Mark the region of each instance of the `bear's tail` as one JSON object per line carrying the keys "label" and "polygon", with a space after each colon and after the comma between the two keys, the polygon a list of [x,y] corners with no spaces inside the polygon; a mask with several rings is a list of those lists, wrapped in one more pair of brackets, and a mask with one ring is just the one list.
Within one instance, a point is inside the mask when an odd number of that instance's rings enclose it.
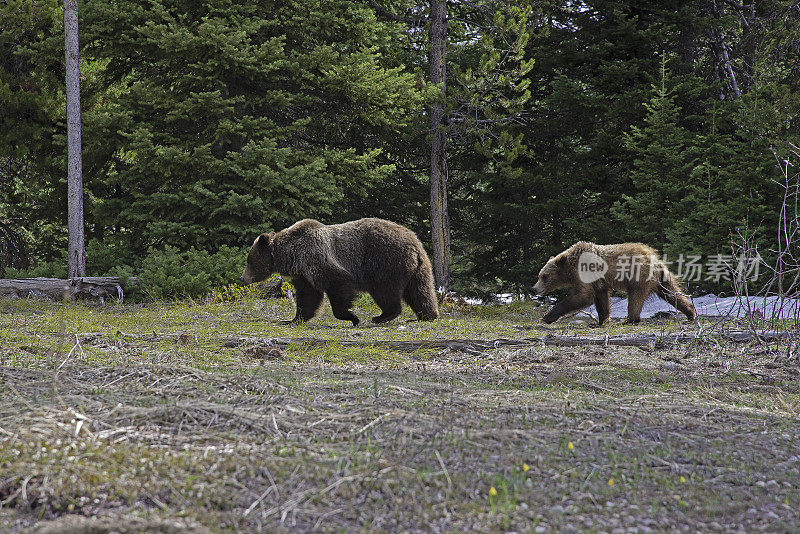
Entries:
{"label": "bear's tail", "polygon": [[689,298],[683,292],[680,281],[664,264],[661,269],[661,274],[659,284],[656,290],[658,296],[676,308],[685,315],[690,321],[694,321],[697,315],[695,308]]}
{"label": "bear's tail", "polygon": [[439,315],[438,306],[434,284],[434,279],[431,264],[424,249],[419,254],[417,267],[408,282],[403,292],[403,298],[414,312],[419,320],[424,320],[428,321],[436,319]]}

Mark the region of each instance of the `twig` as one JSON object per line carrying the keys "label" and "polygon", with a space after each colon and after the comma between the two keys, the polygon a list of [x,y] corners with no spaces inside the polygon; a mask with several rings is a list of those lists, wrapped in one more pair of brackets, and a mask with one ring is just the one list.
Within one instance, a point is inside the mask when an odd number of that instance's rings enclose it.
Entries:
{"label": "twig", "polygon": [[272,484],[254,501],[242,515],[243,518],[246,518],[264,499],[268,496],[271,491],[277,491],[275,487],[274,482],[271,481]]}
{"label": "twig", "polygon": [[446,466],[438,450],[434,449],[435,456],[436,456],[442,469],[448,483],[448,492],[452,492],[452,488],[453,484]]}
{"label": "twig", "polygon": [[382,420],[388,414],[384,414],[379,416],[369,423],[363,427],[358,431],[358,435],[362,433],[376,424]]}

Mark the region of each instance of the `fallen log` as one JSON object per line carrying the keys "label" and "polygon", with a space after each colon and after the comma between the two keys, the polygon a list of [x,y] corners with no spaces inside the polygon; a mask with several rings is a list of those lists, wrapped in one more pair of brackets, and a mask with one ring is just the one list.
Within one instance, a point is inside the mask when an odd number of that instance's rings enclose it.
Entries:
{"label": "fallen log", "polygon": [[[73,299],[78,296],[97,298],[102,303],[107,298],[112,298],[118,303],[123,301],[124,294],[120,277],[82,277],[69,279],[45,278],[11,279],[0,279],[0,297],[7,298],[42,298],[52,300]],[[136,285],[136,278],[128,278],[128,284]]]}
{"label": "fallen log", "polygon": [[297,345],[316,346],[328,344],[337,344],[343,346],[372,347],[383,347],[406,352],[430,349],[447,349],[453,351],[469,349],[483,351],[506,347],[522,347],[534,345],[572,346],[595,345],[633,346],[647,350],[654,350],[656,343],[656,336],[624,336],[590,337],[548,335],[541,337],[510,339],[481,340],[469,339],[450,339],[416,340],[412,341],[394,340],[363,341],[310,338],[268,338],[230,337],[223,342],[223,347],[253,346],[255,345],[272,346],[284,348],[291,344]]}
{"label": "fallen log", "polygon": [[[369,341],[326,339],[304,337],[289,338],[230,337],[223,340],[222,347],[254,346],[258,345],[285,348],[290,345],[298,345],[315,346],[329,344],[363,347],[383,347],[406,352],[429,349],[447,349],[454,351],[467,349],[483,351],[505,347],[522,347],[536,345],[565,346],[629,346],[648,351],[686,343],[708,341],[717,337],[712,334],[700,336],[683,333],[659,334],[591,336],[572,336],[551,334],[539,337],[512,339],[479,340],[473,339],[440,339],[407,341],[399,340],[385,340]],[[773,341],[791,338],[792,331],[732,331],[723,333],[718,336],[728,341],[740,343],[754,340]]]}
{"label": "fallen log", "polygon": [[653,335],[595,336],[585,337],[577,336],[555,335],[551,334],[538,338],[542,344],[546,345],[563,346],[607,346],[611,345],[616,346],[631,346],[650,351],[655,350],[658,340],[657,336]]}
{"label": "fallen log", "polygon": [[[722,337],[727,340],[737,342],[745,342],[755,340],[767,342],[785,339],[792,337],[792,332],[787,330],[748,330],[746,331],[731,331],[722,334]],[[793,335],[800,336],[796,330]]]}
{"label": "fallen log", "polygon": [[[553,335],[517,339],[501,338],[492,340],[466,339],[394,340],[369,340],[330,339],[307,337],[243,337],[233,336],[221,338],[223,348],[231,348],[242,347],[246,348],[261,347],[285,349],[291,345],[320,346],[333,344],[346,347],[380,347],[406,352],[440,349],[469,352],[474,351],[482,352],[503,347],[520,348],[539,345],[558,346],[629,346],[648,351],[666,348],[679,344],[698,342],[709,342],[720,339],[730,342],[739,343],[758,340],[766,342],[788,339],[799,334],[789,330],[762,330],[758,331],[731,331],[722,333],[698,335],[685,333],[594,336],[583,337],[579,336]],[[134,340],[153,341],[173,340],[177,343],[185,343],[197,341],[196,337],[185,332],[173,333],[157,333],[139,334],[118,332],[112,335],[99,333],[79,333],[74,335],[82,342],[93,342],[99,339],[117,336]]]}
{"label": "fallen log", "polygon": [[223,347],[256,346],[256,345],[284,347],[291,345],[317,346],[331,344],[356,347],[384,347],[407,352],[428,349],[445,349],[456,350],[467,348],[487,350],[509,345],[516,346],[523,346],[532,344],[526,339],[500,339],[492,341],[468,339],[457,339],[447,340],[441,339],[408,341],[400,340],[388,340],[366,341],[312,338],[308,337],[284,338],[233,337],[224,339]]}

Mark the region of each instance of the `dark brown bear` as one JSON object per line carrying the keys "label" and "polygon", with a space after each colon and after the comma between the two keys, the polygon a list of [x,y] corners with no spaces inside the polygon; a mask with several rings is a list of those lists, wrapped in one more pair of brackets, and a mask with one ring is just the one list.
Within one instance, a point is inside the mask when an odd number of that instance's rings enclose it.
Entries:
{"label": "dark brown bear", "polygon": [[376,323],[382,323],[400,316],[403,300],[408,304],[420,320],[433,320],[439,316],[431,264],[421,242],[411,230],[392,222],[375,218],[367,218],[341,224],[325,225],[313,219],[304,219],[281,231],[262,234],[253,242],[241,280],[245,284],[261,281],[274,272],[291,278],[296,290],[297,313],[292,322],[308,321],[318,314],[323,300],[323,294],[327,294],[335,317],[358,324],[360,319],[349,310],[358,292],[369,292],[383,313],[371,319]]}
{"label": "dark brown bear", "polygon": [[679,281],[668,269],[655,250],[641,243],[629,243],[602,245],[581,241],[549,260],[539,273],[538,280],[533,289],[536,294],[544,295],[563,287],[572,287],[570,295],[555,305],[542,319],[544,323],[552,323],[565,314],[581,310],[595,303],[599,324],[603,324],[610,316],[610,291],[626,291],[628,298],[628,314],[625,323],[638,323],[643,305],[647,298],[654,293],[683,313],[692,321],[696,318],[696,311],[690,300],[682,293]]}

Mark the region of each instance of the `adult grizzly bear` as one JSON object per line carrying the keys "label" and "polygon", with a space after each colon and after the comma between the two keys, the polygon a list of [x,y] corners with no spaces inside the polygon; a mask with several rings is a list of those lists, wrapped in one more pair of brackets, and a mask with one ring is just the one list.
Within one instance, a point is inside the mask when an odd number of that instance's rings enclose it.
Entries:
{"label": "adult grizzly bear", "polygon": [[290,277],[296,289],[297,313],[292,322],[308,321],[317,315],[323,300],[323,294],[327,293],[335,317],[358,324],[360,319],[349,310],[357,292],[369,292],[383,313],[371,319],[376,323],[383,323],[399,316],[402,308],[401,299],[408,304],[420,320],[433,320],[439,316],[431,263],[420,241],[412,231],[396,223],[376,218],[366,218],[341,224],[325,225],[313,219],[304,219],[281,231],[262,234],[252,244],[241,281],[245,284],[261,281],[274,272]]}
{"label": "adult grizzly bear", "polygon": [[628,294],[628,315],[624,323],[634,324],[639,322],[642,307],[647,298],[654,293],[686,315],[689,320],[694,321],[697,313],[691,302],[681,291],[680,283],[660,258],[655,250],[641,243],[629,243],[602,245],[581,241],[549,260],[539,273],[538,280],[533,289],[536,294],[545,295],[557,289],[568,286],[572,288],[571,294],[553,307],[542,319],[544,323],[552,323],[565,314],[580,310],[594,303],[598,314],[598,323],[603,324],[610,315],[610,291],[622,291]]}

